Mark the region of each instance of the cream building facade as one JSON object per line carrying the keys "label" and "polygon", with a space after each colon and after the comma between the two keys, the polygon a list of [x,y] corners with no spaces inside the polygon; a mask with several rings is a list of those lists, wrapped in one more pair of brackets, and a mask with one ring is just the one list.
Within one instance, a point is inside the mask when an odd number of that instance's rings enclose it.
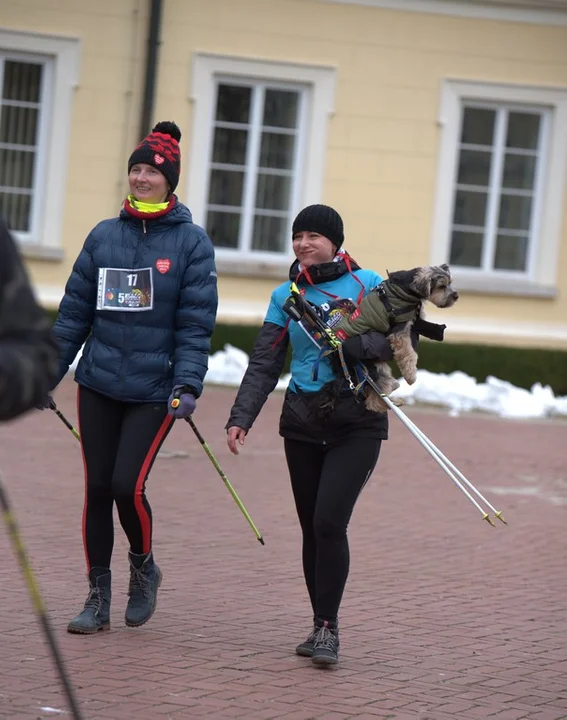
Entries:
{"label": "cream building facade", "polygon": [[567,348],[567,0],[452,0],[97,0],[0,0],[0,207],[20,241],[38,293],[46,305],[57,306],[74,260],[91,228],[101,219],[117,214],[126,191],[126,162],[145,124],[172,118],[182,127],[182,174],[177,193],[215,241],[220,291],[219,321],[260,324],[274,286],[285,279],[291,259],[290,227],[294,214],[307,203],[322,202],[335,206],[345,219],[347,248],[360,264],[382,273],[428,263],[450,262],[462,300],[449,312],[429,311],[429,317],[448,323],[447,341]]}

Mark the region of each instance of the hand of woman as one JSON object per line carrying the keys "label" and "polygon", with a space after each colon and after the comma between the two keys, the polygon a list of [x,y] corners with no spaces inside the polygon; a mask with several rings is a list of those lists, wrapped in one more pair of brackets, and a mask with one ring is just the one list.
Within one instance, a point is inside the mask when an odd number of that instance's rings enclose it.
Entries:
{"label": "hand of woman", "polygon": [[245,429],[236,426],[228,427],[227,434],[227,444],[230,450],[234,454],[238,456],[239,452],[237,444],[243,445],[247,432]]}

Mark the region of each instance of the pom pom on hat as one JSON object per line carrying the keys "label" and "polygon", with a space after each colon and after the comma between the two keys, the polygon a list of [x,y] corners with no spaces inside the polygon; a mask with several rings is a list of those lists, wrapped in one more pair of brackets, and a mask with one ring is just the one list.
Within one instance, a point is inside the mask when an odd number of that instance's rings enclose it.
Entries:
{"label": "pom pom on hat", "polygon": [[156,124],[152,129],[152,133],[159,133],[171,136],[174,139],[179,142],[181,138],[181,132],[179,128],[176,123],[168,121],[161,121]]}

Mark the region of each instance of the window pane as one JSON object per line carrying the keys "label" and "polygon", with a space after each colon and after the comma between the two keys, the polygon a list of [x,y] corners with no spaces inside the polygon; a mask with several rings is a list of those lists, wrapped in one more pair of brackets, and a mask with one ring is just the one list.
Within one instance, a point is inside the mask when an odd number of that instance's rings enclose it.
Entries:
{"label": "window pane", "polygon": [[459,266],[472,267],[480,267],[482,255],[483,237],[483,233],[457,231],[453,231],[450,258],[450,264]]}
{"label": "window pane", "polygon": [[508,152],[505,157],[504,165],[503,188],[533,190],[534,182],[536,164],[536,160],[535,156],[517,155]]}
{"label": "window pane", "polygon": [[277,252],[284,252],[286,247],[286,239],[290,240],[287,231],[288,222],[287,218],[261,216],[255,215],[252,245],[252,249],[255,250]]}
{"label": "window pane", "polygon": [[227,213],[216,211],[209,211],[207,215],[206,228],[207,232],[213,243],[216,247],[231,248],[237,248],[239,235],[240,223],[240,214],[236,213]]}
{"label": "window pane", "polygon": [[262,135],[262,139],[260,161],[260,166],[273,169],[291,169],[293,165],[295,141],[295,137],[291,135],[278,134],[265,132]]}
{"label": "window pane", "polygon": [[213,162],[229,164],[245,165],[246,161],[246,149],[248,132],[243,130],[236,130],[216,127],[215,132],[213,150]]}
{"label": "window pane", "polygon": [[225,170],[211,170],[209,197],[209,204],[219,205],[238,206],[242,205],[242,200],[244,177],[244,172]]}
{"label": "window pane", "polygon": [[456,194],[453,224],[471,226],[484,227],[488,193],[466,190],[458,190]]}
{"label": "window pane", "polygon": [[4,217],[9,228],[12,230],[26,232],[30,230],[31,194],[13,194],[0,192],[0,214]]}
{"label": "window pane", "polygon": [[0,110],[1,115],[0,124],[0,142],[14,144],[35,146],[39,114],[39,109],[31,108],[4,106]]}
{"label": "window pane", "polygon": [[532,197],[525,197],[509,195],[503,193],[501,197],[499,221],[498,227],[501,229],[514,230],[529,230],[532,204]]}
{"label": "window pane", "polygon": [[521,237],[513,237],[498,235],[497,240],[494,262],[494,269],[500,270],[526,271],[528,241],[527,236]]}
{"label": "window pane", "polygon": [[0,149],[0,186],[28,189],[33,188],[33,176],[35,156],[34,152],[28,151],[5,149]]}
{"label": "window pane", "polygon": [[536,150],[538,146],[539,136],[539,131],[541,116],[536,114],[509,112],[506,147]]}
{"label": "window pane", "polygon": [[298,92],[268,89],[265,94],[264,116],[263,121],[264,126],[268,126],[282,128],[296,128],[297,122],[298,100]]}
{"label": "window pane", "polygon": [[477,108],[465,107],[463,115],[463,123],[461,141],[463,143],[485,145],[491,146],[493,142],[494,129],[496,114],[495,110]]}
{"label": "window pane", "polygon": [[40,99],[41,79],[43,69],[41,65],[7,60],[4,66],[4,80],[2,97],[6,100],[13,100],[38,103]]}
{"label": "window pane", "polygon": [[216,121],[240,123],[249,123],[252,88],[244,86],[225,85],[221,84],[218,88],[216,115]]}
{"label": "window pane", "polygon": [[272,210],[288,210],[289,206],[290,189],[291,185],[290,178],[281,176],[259,173],[257,183],[256,207],[259,209]]}
{"label": "window pane", "polygon": [[460,156],[458,179],[458,184],[488,186],[489,182],[492,154],[489,152],[470,150],[462,150]]}

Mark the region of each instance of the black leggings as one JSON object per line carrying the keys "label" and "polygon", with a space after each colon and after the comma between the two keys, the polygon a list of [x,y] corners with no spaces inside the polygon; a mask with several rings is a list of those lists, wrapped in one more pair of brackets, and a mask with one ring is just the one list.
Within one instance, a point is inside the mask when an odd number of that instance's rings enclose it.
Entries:
{"label": "black leggings", "polygon": [[380,439],[350,437],[339,443],[329,446],[322,446],[312,443],[286,439],[284,445],[296,507],[303,536],[303,567],[305,579],[315,618],[336,622],[341,601],[348,576],[350,559],[347,535],[347,527],[357,500],[377,462],[381,445]]}
{"label": "black leggings", "polygon": [[113,503],[117,506],[120,522],[129,540],[131,552],[138,554],[148,553],[151,549],[152,535],[152,513],[145,494],[145,484],[155,458],[173,423],[173,417],[167,414],[167,403],[127,403],[111,399],[79,385],[78,396],[78,413],[85,471],[85,500],[83,516],[83,537],[88,570],[94,567],[109,568],[114,542]]}

